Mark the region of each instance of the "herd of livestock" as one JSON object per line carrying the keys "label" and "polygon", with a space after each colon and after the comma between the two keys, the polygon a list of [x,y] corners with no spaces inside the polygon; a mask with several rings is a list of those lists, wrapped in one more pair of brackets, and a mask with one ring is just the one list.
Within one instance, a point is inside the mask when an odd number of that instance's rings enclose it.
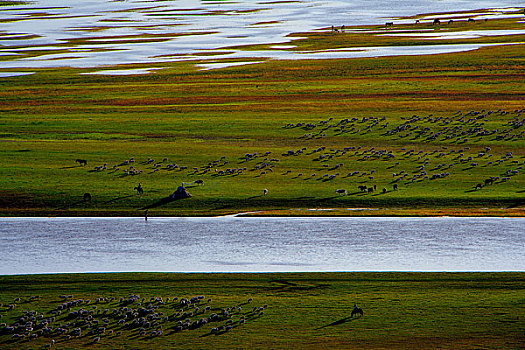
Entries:
{"label": "herd of livestock", "polygon": [[[504,110],[459,112],[447,117],[421,116],[402,117],[393,123],[385,117],[346,118],[338,121],[331,118],[317,122],[286,124],[282,132],[297,133],[296,138],[305,145],[297,149],[247,153],[232,157],[222,156],[203,164],[182,164],[165,157],[158,159],[151,157],[140,161],[130,158],[111,164],[106,163],[87,168],[90,172],[111,174],[121,177],[159,174],[175,174],[186,183],[203,185],[207,179],[226,177],[249,176],[255,178],[277,176],[288,177],[289,181],[301,181],[305,187],[309,183],[333,185],[327,187],[327,191],[345,195],[349,190],[367,193],[385,193],[427,181],[438,181],[454,175],[464,175],[476,167],[476,173],[485,174],[465,184],[464,190],[480,189],[488,185],[508,182],[522,171],[524,162],[521,155],[515,155],[512,149],[504,148],[522,140],[525,133],[525,109],[508,112]],[[367,146],[353,146],[334,148],[313,145],[319,140],[326,141],[326,136],[333,139],[348,136],[354,144],[361,140],[365,145],[373,142],[381,147]],[[79,165],[86,166],[87,160],[77,159]],[[268,189],[264,189],[264,194],[268,194]]]}
{"label": "herd of livestock", "polygon": [[255,321],[263,315],[267,306],[255,306],[251,298],[245,301],[224,307],[215,306],[211,299],[200,295],[192,297],[144,297],[133,295],[118,298],[101,296],[93,299],[83,299],[75,298],[71,295],[62,295],[55,298],[50,309],[42,310],[38,305],[43,302],[38,295],[25,298],[17,297],[12,303],[0,304],[0,314],[4,320],[0,325],[0,344],[17,344],[25,348],[29,342],[38,344],[45,348],[50,348],[57,344],[67,345],[71,342],[85,346],[102,343],[106,340],[122,338],[152,341],[158,337],[169,336],[197,330],[200,336],[220,335]]}

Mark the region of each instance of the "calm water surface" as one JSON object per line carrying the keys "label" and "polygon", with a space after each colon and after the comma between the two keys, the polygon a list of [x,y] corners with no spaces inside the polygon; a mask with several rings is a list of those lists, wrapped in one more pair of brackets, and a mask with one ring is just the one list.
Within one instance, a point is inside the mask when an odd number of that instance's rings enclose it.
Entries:
{"label": "calm water surface", "polygon": [[[468,14],[474,19],[479,20],[515,16],[522,18],[522,14],[511,14],[518,8],[523,7],[523,0],[500,0],[496,2],[484,0],[391,0],[387,2],[376,0],[311,0],[289,1],[250,0],[212,1],[186,0],[132,0],[122,1],[100,0],[33,0],[25,4],[0,7],[0,57],[0,69],[32,69],[67,66],[83,68],[107,65],[138,63],[154,63],[163,68],[162,62],[197,60],[209,61],[203,68],[218,68],[212,63],[221,59],[249,59],[254,57],[268,59],[316,59],[428,54],[472,50],[483,45],[424,45],[415,47],[363,48],[334,52],[316,51],[298,52],[277,47],[261,51],[243,51],[236,48],[245,45],[290,43],[289,33],[311,31],[336,25],[353,26],[367,24],[382,24],[388,21],[413,23],[413,19],[402,18],[423,13],[440,13],[440,19],[457,18],[450,12],[483,9],[489,10]],[[434,16],[421,20],[432,22]],[[126,74],[139,74],[133,70]],[[144,35],[148,36],[148,41],[143,40]]]}
{"label": "calm water surface", "polygon": [[521,218],[258,218],[223,217],[219,218],[151,218],[147,223],[141,218],[0,218],[0,274],[52,273],[59,272],[113,272],[136,271],[207,272],[354,271],[525,271],[525,219]]}

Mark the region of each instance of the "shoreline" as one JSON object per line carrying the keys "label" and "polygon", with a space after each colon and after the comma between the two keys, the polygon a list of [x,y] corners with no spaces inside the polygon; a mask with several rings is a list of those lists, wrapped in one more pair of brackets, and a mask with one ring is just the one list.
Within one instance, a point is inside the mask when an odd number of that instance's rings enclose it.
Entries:
{"label": "shoreline", "polygon": [[236,275],[245,276],[276,276],[280,275],[287,276],[316,275],[330,275],[334,276],[345,275],[365,275],[369,276],[386,275],[392,276],[397,275],[403,275],[416,277],[419,275],[427,276],[434,275],[451,276],[472,275],[490,275],[494,274],[519,275],[525,275],[525,270],[486,270],[436,271],[430,270],[426,271],[416,270],[402,270],[398,271],[394,270],[350,270],[348,271],[273,271],[236,272],[220,271],[206,272],[198,271],[194,272],[166,271],[109,271],[65,272],[24,273],[16,274],[0,274],[0,284],[2,279],[14,279],[26,277],[32,277],[37,278],[77,276],[91,277],[115,275],[115,276],[132,275],[137,278],[154,275],[155,276],[162,276],[166,278],[172,277],[183,276],[200,277],[204,278],[211,277],[217,277],[223,275],[232,277]]}
{"label": "shoreline", "polygon": [[[361,207],[359,208],[299,208],[277,209],[265,209],[245,211],[234,211],[218,212],[210,211],[205,212],[195,211],[181,211],[167,210],[149,211],[148,218],[200,217],[218,218],[223,217],[337,217],[462,217],[525,217],[525,208],[420,208],[416,209],[400,208],[385,208]],[[95,211],[91,210],[75,211],[40,210],[30,209],[20,209],[12,211],[0,211],[0,218],[100,218],[144,218],[143,212],[136,210],[107,210]]]}

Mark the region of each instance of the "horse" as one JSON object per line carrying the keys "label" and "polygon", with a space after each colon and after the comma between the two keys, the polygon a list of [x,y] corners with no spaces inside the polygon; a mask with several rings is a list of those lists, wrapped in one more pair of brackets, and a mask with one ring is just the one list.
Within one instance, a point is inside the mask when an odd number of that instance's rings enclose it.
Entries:
{"label": "horse", "polygon": [[360,308],[354,308],[351,313],[351,317],[353,317],[355,315],[360,314],[358,315],[363,316],[363,310]]}
{"label": "horse", "polygon": [[81,159],[76,159],[75,162],[78,163],[83,166],[87,165],[87,160]]}
{"label": "horse", "polygon": [[91,194],[89,193],[84,193],[83,197],[83,201],[86,202],[91,202],[92,198]]}

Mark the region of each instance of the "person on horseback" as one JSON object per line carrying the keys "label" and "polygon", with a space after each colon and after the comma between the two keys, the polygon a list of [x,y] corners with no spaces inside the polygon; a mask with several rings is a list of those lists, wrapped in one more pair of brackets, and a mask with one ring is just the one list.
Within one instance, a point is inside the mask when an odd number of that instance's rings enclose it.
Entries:
{"label": "person on horseback", "polygon": [[354,308],[351,313],[351,316],[349,317],[353,317],[355,315],[360,314],[358,315],[363,316],[363,310],[356,305],[358,304],[354,304]]}

